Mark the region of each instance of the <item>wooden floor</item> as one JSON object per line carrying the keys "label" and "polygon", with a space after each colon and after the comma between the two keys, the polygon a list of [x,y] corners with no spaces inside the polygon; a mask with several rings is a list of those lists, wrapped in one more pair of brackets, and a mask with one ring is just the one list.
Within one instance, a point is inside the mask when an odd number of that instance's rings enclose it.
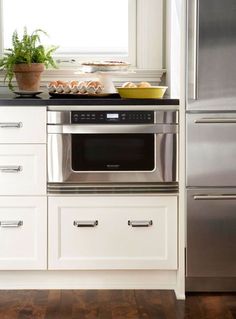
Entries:
{"label": "wooden floor", "polygon": [[173,291],[139,290],[134,291],[116,290],[68,290],[62,291],[58,290],[28,291],[0,291],[0,319],[127,319],[180,319],[184,318],[191,319],[236,319],[236,294],[188,294],[186,301],[176,301]]}

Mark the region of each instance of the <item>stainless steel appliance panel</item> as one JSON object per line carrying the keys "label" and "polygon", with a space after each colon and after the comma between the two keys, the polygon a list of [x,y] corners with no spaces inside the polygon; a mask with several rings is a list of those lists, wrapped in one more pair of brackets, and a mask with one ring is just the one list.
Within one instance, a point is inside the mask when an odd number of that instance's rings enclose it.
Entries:
{"label": "stainless steel appliance panel", "polygon": [[[187,224],[187,277],[210,277],[214,278],[229,277],[233,277],[236,279],[236,218],[236,189],[231,188],[229,189],[224,188],[220,189],[192,189],[187,191],[187,207],[188,211]],[[220,289],[220,281],[217,289]]]}
{"label": "stainless steel appliance panel", "polygon": [[178,135],[176,134],[156,134],[154,141],[154,148],[156,152],[155,157],[155,168],[151,171],[132,171],[128,172],[116,171],[99,171],[83,171],[77,172],[72,170],[71,165],[71,156],[72,152],[71,147],[71,134],[48,134],[48,183],[77,183],[79,184],[90,183],[88,184],[97,183],[160,183],[177,182],[178,178],[177,173],[177,141]]}
{"label": "stainless steel appliance panel", "polygon": [[187,76],[188,80],[187,91],[187,110],[193,110],[231,109],[236,109],[236,65],[235,61],[236,51],[236,4],[235,0],[189,0],[188,2],[188,55],[188,67]]}
{"label": "stainless steel appliance panel", "polygon": [[236,113],[198,113],[194,114],[187,114],[187,166],[187,186],[200,187],[213,187],[236,186]]}
{"label": "stainless steel appliance panel", "polygon": [[178,111],[135,111],[130,112],[120,111],[115,112],[103,111],[92,112],[86,111],[80,112],[66,111],[58,112],[48,112],[48,183],[54,187],[57,183],[64,186],[72,184],[81,186],[88,185],[107,185],[140,183],[143,188],[146,183],[150,188],[150,183],[160,184],[160,186],[169,188],[171,183],[175,188],[178,184]]}

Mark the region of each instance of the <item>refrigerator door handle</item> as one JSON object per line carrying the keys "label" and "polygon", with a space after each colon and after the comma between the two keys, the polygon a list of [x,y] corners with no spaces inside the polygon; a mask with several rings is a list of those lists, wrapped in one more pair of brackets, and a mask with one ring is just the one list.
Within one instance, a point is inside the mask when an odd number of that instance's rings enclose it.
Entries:
{"label": "refrigerator door handle", "polygon": [[193,91],[193,99],[196,100],[198,99],[198,83],[199,79],[198,76],[198,72],[199,64],[198,66],[199,46],[199,0],[194,0],[194,33],[193,37],[194,45],[194,56],[193,75],[194,79],[193,84],[194,82]]}
{"label": "refrigerator door handle", "polygon": [[194,200],[236,200],[236,194],[229,194],[227,195],[228,194],[223,195],[225,194],[213,195],[209,194],[206,194],[202,195],[193,195]]}

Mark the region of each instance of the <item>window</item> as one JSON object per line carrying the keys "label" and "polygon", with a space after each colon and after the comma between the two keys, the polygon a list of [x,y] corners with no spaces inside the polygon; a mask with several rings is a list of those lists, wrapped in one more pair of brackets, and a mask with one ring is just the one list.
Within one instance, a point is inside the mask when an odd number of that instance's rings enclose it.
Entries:
{"label": "window", "polygon": [[[42,39],[44,43],[54,44],[60,46],[55,55],[55,59],[58,63],[59,69],[55,70],[47,70],[44,74],[45,81],[57,78],[66,79],[77,78],[74,72],[79,62],[89,60],[122,60],[130,62],[132,66],[131,70],[136,72],[116,76],[116,81],[149,81],[158,85],[165,70],[166,53],[165,49],[166,39],[166,17],[168,1],[164,0],[72,0],[68,1],[44,0],[0,0],[0,54],[10,45],[12,32],[17,28],[22,32],[25,25],[29,31],[40,28],[46,31],[51,37]],[[4,75],[0,69],[0,86]]]}
{"label": "window", "polygon": [[39,28],[45,30],[50,36],[50,38],[44,37],[42,43],[60,45],[55,57],[61,61],[69,61],[73,59],[85,60],[92,59],[117,59],[128,60],[135,64],[136,28],[136,0],[72,0],[68,1],[48,0],[35,1],[31,0],[0,0],[2,3],[2,19],[3,35],[2,44],[5,49],[11,46],[11,35],[16,28],[20,34],[26,25],[29,32]]}

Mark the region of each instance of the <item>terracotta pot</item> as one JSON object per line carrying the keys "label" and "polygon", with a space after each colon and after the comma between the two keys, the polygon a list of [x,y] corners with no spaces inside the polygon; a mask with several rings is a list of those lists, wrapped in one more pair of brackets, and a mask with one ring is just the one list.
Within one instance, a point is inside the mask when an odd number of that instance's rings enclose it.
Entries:
{"label": "terracotta pot", "polygon": [[44,65],[43,63],[39,63],[25,64],[21,63],[23,64],[16,64],[13,69],[15,75],[19,90],[30,91],[38,91],[40,88],[41,73],[44,71]]}

